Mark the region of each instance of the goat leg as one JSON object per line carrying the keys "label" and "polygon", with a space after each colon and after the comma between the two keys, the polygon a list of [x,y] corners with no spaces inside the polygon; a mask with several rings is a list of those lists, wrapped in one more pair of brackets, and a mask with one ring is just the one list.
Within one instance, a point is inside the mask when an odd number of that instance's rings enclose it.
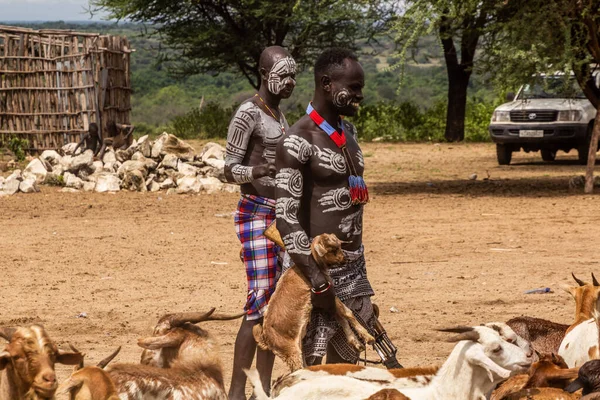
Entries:
{"label": "goat leg", "polygon": [[356,337],[350,326],[356,330],[361,339],[370,344],[374,343],[375,340],[357,320],[351,310],[346,307],[337,297],[336,300],[336,320],[341,326],[348,341],[356,350],[361,351],[365,350],[364,346]]}

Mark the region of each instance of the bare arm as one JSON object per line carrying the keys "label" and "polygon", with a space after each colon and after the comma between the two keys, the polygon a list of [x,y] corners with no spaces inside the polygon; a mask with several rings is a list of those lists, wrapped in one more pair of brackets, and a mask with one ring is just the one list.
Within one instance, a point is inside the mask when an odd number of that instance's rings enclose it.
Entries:
{"label": "bare arm", "polygon": [[74,155],[78,152],[77,151],[84,143],[90,136],[90,134],[88,133],[86,133],[81,140],[77,145],[73,152],[73,156]]}
{"label": "bare arm", "polygon": [[278,144],[276,154],[276,196],[277,200],[276,209],[276,224],[285,245],[286,250],[294,263],[310,281],[314,289],[327,283],[327,279],[319,269],[310,251],[310,239],[305,231],[299,223],[299,215],[302,196],[305,189],[305,172],[308,167],[307,163],[312,155],[312,147],[306,139],[298,135],[292,134],[283,138]]}
{"label": "bare arm", "polygon": [[251,182],[269,174],[269,170],[268,165],[247,166],[242,165],[248,146],[251,136],[256,124],[256,115],[248,107],[246,103],[239,108],[230,123],[227,138],[225,165],[225,176],[228,182],[242,184]]}

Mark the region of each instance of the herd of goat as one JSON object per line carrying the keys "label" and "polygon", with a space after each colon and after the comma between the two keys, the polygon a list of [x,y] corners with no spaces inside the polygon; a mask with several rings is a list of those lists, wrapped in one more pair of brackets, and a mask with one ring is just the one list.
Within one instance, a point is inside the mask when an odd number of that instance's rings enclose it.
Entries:
{"label": "herd of goat", "polygon": [[[277,399],[284,400],[384,400],[388,399],[437,400],[600,399],[600,351],[599,306],[600,284],[592,273],[592,283],[586,283],[573,276],[578,285],[568,289],[575,301],[575,320],[571,326],[531,317],[518,317],[503,323],[490,323],[473,327],[458,327],[441,330],[456,334],[449,340],[457,343],[446,361],[440,366],[385,370],[381,368],[342,364],[322,365],[302,368],[298,360],[301,340],[310,311],[310,288],[287,283],[278,286],[272,301],[276,300],[278,291],[295,290],[296,296],[286,296],[288,311],[280,313],[282,305],[270,304],[261,330],[255,333],[260,345],[271,349],[289,365],[291,372],[275,381],[271,388],[263,388],[257,370],[246,371],[257,400]],[[208,332],[196,324],[204,321],[237,319],[245,314],[223,315],[212,309],[205,313],[185,313],[164,315],[158,322],[151,336],[137,341],[143,349],[140,364],[126,363],[107,364],[117,355],[119,349],[95,366],[84,366],[82,353],[73,347],[67,352],[58,349],[42,326],[10,328],[0,327],[0,336],[8,342],[0,354],[0,400],[16,400],[53,399],[56,394],[68,394],[71,400],[227,400],[217,343]],[[75,365],[75,372],[59,386],[54,368],[56,363]],[[338,308],[338,320],[344,325],[353,325],[351,312],[346,314],[342,303]],[[331,242],[334,253],[341,251],[339,243]],[[345,333],[352,339],[353,332],[348,326]],[[327,252],[322,249],[314,256],[324,256]],[[291,275],[281,282],[295,281]]]}
{"label": "herd of goat", "polygon": [[[593,283],[586,283],[574,277],[578,285],[570,289],[576,304],[574,324],[566,325],[531,317],[514,318],[506,323],[490,323],[473,327],[458,327],[442,330],[456,335],[449,340],[457,343],[443,365],[392,370],[347,364],[331,364],[302,368],[281,377],[274,382],[268,396],[255,369],[247,371],[257,400],[362,399],[368,400],[403,399],[509,400],[518,399],[600,399],[600,366],[598,316],[600,285],[592,274]],[[207,331],[196,324],[207,321],[236,319],[244,315],[222,315],[212,309],[205,313],[185,313],[164,315],[158,322],[151,336],[137,341],[143,349],[140,364],[118,362],[107,366],[119,349],[95,366],[84,366],[82,353],[73,347],[68,351],[59,350],[42,326],[0,328],[0,336],[8,341],[0,356],[0,400],[53,399],[56,394],[68,394],[71,400],[198,399],[227,399],[217,343]],[[74,365],[75,369],[71,376],[59,385],[54,370],[55,363]]]}

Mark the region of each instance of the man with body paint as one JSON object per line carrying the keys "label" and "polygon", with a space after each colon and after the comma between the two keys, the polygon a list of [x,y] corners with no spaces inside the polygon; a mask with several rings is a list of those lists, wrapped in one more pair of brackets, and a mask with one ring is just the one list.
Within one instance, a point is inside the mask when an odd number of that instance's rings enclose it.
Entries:
{"label": "man with body paint", "polygon": [[[376,339],[375,348],[388,368],[401,367],[395,359],[396,350],[377,320],[370,298],[374,293],[367,277],[362,239],[363,229],[363,208],[368,199],[368,190],[363,180],[364,162],[353,125],[342,120],[340,116],[352,116],[356,114],[363,99],[364,72],[355,55],[348,50],[336,48],[323,51],[314,66],[315,93],[305,115],[289,130],[277,146],[276,159],[276,182],[277,214],[276,225],[289,255],[311,283],[313,310],[303,345],[304,360],[310,365],[319,364],[326,354],[328,363],[357,363],[359,352],[349,345],[341,328],[333,316],[336,296],[353,311],[356,317]],[[311,254],[310,245],[313,238],[324,233],[333,233],[343,241],[344,263],[329,269],[331,281],[318,268]]]}
{"label": "man with body paint", "polygon": [[264,388],[270,388],[274,355],[257,347],[252,331],[253,326],[262,322],[262,317],[281,272],[280,248],[262,234],[275,219],[275,151],[277,144],[289,126],[279,107],[280,100],[290,97],[295,86],[296,63],[288,52],[280,46],[271,46],[262,52],[259,62],[261,81],[260,89],[256,95],[242,103],[231,120],[227,136],[225,176],[229,182],[241,184],[241,195],[234,221],[237,234],[242,244],[242,258],[246,269],[248,288],[245,309],[247,313],[242,322],[235,343],[232,377],[229,393],[229,400],[245,399],[246,376],[243,370],[251,367],[255,352],[257,356],[257,366]]}

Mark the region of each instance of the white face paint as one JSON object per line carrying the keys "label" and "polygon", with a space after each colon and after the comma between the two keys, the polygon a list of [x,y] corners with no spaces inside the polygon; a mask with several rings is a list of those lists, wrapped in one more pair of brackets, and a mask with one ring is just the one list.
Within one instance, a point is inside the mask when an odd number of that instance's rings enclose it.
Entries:
{"label": "white face paint", "polygon": [[339,108],[343,108],[349,105],[351,100],[351,97],[349,91],[345,88],[344,88],[334,93],[333,101],[335,106]]}
{"label": "white face paint", "polygon": [[294,87],[296,83],[295,79],[291,76],[295,76],[296,72],[296,63],[292,57],[284,57],[277,61],[270,70],[268,78],[268,90],[275,95],[279,94],[284,87],[289,84]]}

